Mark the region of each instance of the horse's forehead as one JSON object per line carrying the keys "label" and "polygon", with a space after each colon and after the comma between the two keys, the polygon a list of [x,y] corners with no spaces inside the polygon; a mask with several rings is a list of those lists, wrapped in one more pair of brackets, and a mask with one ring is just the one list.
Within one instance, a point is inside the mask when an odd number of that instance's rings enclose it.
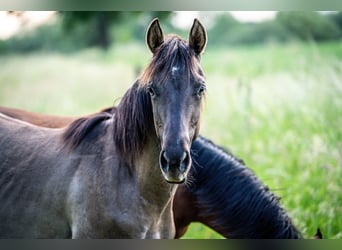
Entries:
{"label": "horse's forehead", "polygon": [[193,77],[191,77],[191,73],[187,70],[184,69],[184,67],[177,65],[179,66],[172,66],[170,73],[170,77],[168,79],[166,83],[166,89],[167,87],[170,91],[175,90],[184,90],[192,86],[192,81]]}
{"label": "horse's forehead", "polygon": [[184,65],[174,65],[171,67],[170,78],[170,79],[174,80],[178,81],[176,80],[181,80],[187,76],[188,74],[187,70],[186,70]]}
{"label": "horse's forehead", "polygon": [[177,77],[175,76],[179,75],[180,67],[178,65],[173,65],[175,66],[172,66],[171,70],[171,74],[173,77]]}
{"label": "horse's forehead", "polygon": [[185,63],[181,61],[179,62],[175,62],[170,68],[170,70],[169,75],[171,79],[178,80],[186,80],[188,81],[195,78],[195,75],[198,75],[199,64],[198,66],[195,62],[193,62],[190,64],[185,64]]}

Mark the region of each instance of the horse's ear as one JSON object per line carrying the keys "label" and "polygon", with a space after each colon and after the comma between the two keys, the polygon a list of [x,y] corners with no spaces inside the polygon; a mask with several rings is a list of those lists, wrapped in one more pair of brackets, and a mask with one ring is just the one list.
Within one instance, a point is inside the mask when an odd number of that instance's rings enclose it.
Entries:
{"label": "horse's ear", "polygon": [[207,37],[206,32],[204,26],[197,20],[199,19],[194,19],[194,21],[192,27],[190,31],[189,38],[189,45],[195,52],[198,55],[202,53],[206,45],[207,39]]}
{"label": "horse's ear", "polygon": [[147,30],[146,39],[147,44],[152,53],[155,53],[157,48],[164,42],[164,37],[163,32],[160,25],[158,18],[155,18],[150,24]]}

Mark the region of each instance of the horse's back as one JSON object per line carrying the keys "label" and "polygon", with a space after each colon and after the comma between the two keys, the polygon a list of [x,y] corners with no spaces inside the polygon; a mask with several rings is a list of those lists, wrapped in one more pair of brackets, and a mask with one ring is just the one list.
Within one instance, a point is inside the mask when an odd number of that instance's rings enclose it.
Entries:
{"label": "horse's back", "polygon": [[59,128],[64,127],[68,125],[78,117],[64,116],[59,116],[43,114],[27,111],[25,110],[8,107],[0,106],[0,113],[5,114],[5,115],[15,119],[27,122],[31,124],[37,125],[42,127],[53,128]]}
{"label": "horse's back", "polygon": [[8,116],[4,115],[0,113],[0,141],[1,149],[0,153],[3,157],[6,154],[16,154],[16,160],[17,162],[22,158],[23,154],[30,154],[38,156],[45,152],[54,152],[60,148],[62,144],[60,139],[64,129],[52,129],[40,127],[20,120],[14,119]]}
{"label": "horse's back", "polygon": [[[40,237],[47,238],[59,236],[66,237],[70,234],[63,216],[64,204],[60,198],[62,192],[67,191],[62,189],[57,192],[57,188],[60,188],[54,176],[58,174],[56,167],[60,165],[61,160],[57,157],[50,159],[54,155],[58,155],[58,140],[60,131],[41,128],[11,118],[0,114],[0,194],[0,219],[1,223],[0,230],[0,238],[25,238]],[[50,226],[57,223],[58,226]]]}

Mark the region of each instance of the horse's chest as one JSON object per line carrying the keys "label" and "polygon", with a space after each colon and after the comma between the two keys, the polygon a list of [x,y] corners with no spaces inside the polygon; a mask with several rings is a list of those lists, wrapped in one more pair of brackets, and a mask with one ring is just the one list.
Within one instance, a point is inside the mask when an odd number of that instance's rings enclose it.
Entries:
{"label": "horse's chest", "polygon": [[141,233],[139,238],[144,239],[163,239],[174,238],[173,229],[173,224],[168,224],[169,220],[167,221],[159,221],[155,223],[146,223]]}
{"label": "horse's chest", "polygon": [[134,223],[129,226],[131,226],[131,230],[132,232],[136,231],[135,235],[132,235],[132,238],[151,239],[170,238],[169,235],[164,233],[165,227],[169,228],[173,225],[167,225],[169,220],[165,221],[161,215],[159,214],[150,213],[142,210],[137,213],[136,214],[135,218]]}
{"label": "horse's chest", "polygon": [[161,211],[151,211],[145,211],[145,232],[146,233],[142,234],[142,238],[151,239],[158,239],[160,238],[165,239],[170,238],[174,238],[174,228],[173,215],[171,209],[172,209],[170,205],[168,205]]}
{"label": "horse's chest", "polygon": [[149,205],[144,202],[140,202],[131,207],[131,209],[127,209],[123,216],[120,216],[120,221],[116,220],[115,224],[116,223],[121,224],[121,228],[127,228],[123,229],[133,233],[128,238],[154,239],[167,238],[174,238],[174,226],[172,213],[170,204],[162,208],[158,207],[155,207],[155,205],[149,204]]}

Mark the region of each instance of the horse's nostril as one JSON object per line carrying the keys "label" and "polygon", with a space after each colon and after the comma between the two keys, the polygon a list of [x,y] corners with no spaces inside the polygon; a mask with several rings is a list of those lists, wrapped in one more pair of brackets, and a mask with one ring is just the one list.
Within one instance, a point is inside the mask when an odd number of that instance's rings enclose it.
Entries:
{"label": "horse's nostril", "polygon": [[187,155],[187,152],[183,152],[183,154],[180,162],[182,162],[186,159]]}
{"label": "horse's nostril", "polygon": [[162,154],[162,156],[166,162],[169,162],[170,161],[168,155],[167,157],[167,153],[164,151]]}
{"label": "horse's nostril", "polygon": [[168,171],[169,167],[167,155],[165,151],[163,151],[162,153],[161,151],[160,158],[160,165],[165,172]]}
{"label": "horse's nostril", "polygon": [[162,151],[160,155],[160,164],[163,170],[166,171],[170,170],[170,168],[174,170],[173,171],[177,169],[181,172],[185,172],[190,163],[190,156],[189,152],[185,151],[184,151],[180,154],[174,154],[170,156],[166,151]]}
{"label": "horse's nostril", "polygon": [[191,163],[190,153],[187,151],[168,151],[162,150],[160,154],[159,161],[161,170],[163,175],[167,182],[172,183],[181,183],[185,181],[186,175],[187,172]]}
{"label": "horse's nostril", "polygon": [[188,152],[184,152],[183,158],[180,165],[180,170],[181,172],[185,172],[187,168],[190,164],[191,159],[190,158],[190,154]]}

